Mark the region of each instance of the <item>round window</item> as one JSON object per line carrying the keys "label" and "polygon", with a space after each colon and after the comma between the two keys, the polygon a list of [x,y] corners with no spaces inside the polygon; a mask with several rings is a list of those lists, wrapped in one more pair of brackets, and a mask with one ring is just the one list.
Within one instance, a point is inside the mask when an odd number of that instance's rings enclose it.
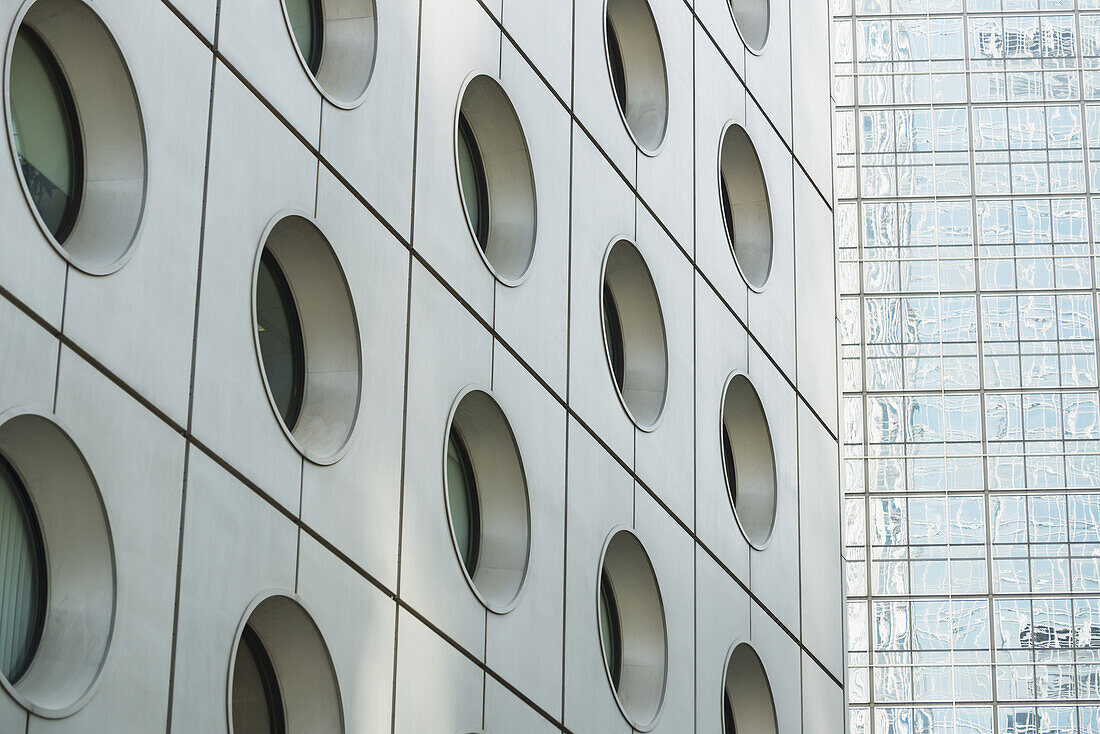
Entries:
{"label": "round window", "polygon": [[735,26],[747,48],[754,54],[759,54],[767,41],[770,27],[770,0],[728,0],[730,11],[733,17]]}
{"label": "round window", "polygon": [[344,722],[341,694],[328,649],[316,624],[297,599],[280,593],[263,597],[253,604],[240,629],[234,651],[230,661],[228,712],[231,734],[311,734],[315,732],[344,732]]}
{"label": "round window", "polygon": [[769,541],[774,527],[777,498],[777,486],[774,450],[767,418],[755,388],[745,375],[739,373],[731,376],[726,386],[722,409],[720,437],[726,486],[737,522],[750,545],[761,550]]}
{"label": "round window", "polygon": [[269,227],[256,261],[253,289],[255,346],[269,399],[281,426],[293,443],[309,460],[322,464],[334,463],[346,448],[358,413],[361,388],[361,356],[357,321],[350,291],[337,257],[326,238],[312,221],[297,214],[279,215]]}
{"label": "round window", "polygon": [[447,433],[444,474],[447,514],[454,544],[463,572],[475,594],[490,611],[503,614],[514,607],[525,579],[530,549],[530,512],[526,481],[519,451],[509,423],[493,398],[483,390],[469,389],[460,394],[453,409]]}
{"label": "round window", "polygon": [[0,573],[0,684],[25,708],[44,718],[64,718],[74,713],[90,699],[107,653],[115,614],[115,573],[109,526],[97,484],[85,460],[64,429],[48,414],[19,413],[0,418]]}
{"label": "round window", "polygon": [[667,672],[667,640],[663,604],[656,577],[649,558],[637,536],[628,530],[623,529],[613,533],[604,551],[599,573],[597,595],[597,614],[599,638],[608,679],[618,706],[633,728],[645,730],[651,727],[659,715],[663,701]]}
{"label": "round window", "polygon": [[610,372],[621,402],[631,419],[643,430],[652,430],[658,422],[664,407],[667,388],[668,362],[664,322],[655,286],[649,270],[636,247],[627,240],[619,240],[610,247],[606,256],[600,302],[605,351]]}
{"label": "round window", "polygon": [[374,69],[377,41],[377,21],[375,0],[283,0],[285,21],[303,66],[320,92],[334,105],[346,109],[357,107],[364,98]]}
{"label": "round window", "polygon": [[470,232],[482,258],[496,278],[505,285],[514,286],[522,282],[533,258],[537,213],[533,170],[525,137],[515,110],[499,82],[485,75],[476,75],[468,82],[462,95],[455,128],[455,160],[459,190]]}
{"label": "round window", "polygon": [[605,47],[611,83],[619,112],[630,134],[641,151],[648,155],[654,155],[662,144],[666,131],[669,105],[667,76],[663,52],[655,20],[647,0],[607,0],[605,16]]}
{"label": "round window", "polygon": [[726,233],[738,268],[748,285],[757,291],[766,285],[772,267],[773,249],[771,212],[765,178],[755,147],[743,127],[731,123],[727,128],[722,138],[719,163],[719,192]]}
{"label": "round window", "polygon": [[112,36],[90,4],[65,0],[33,0],[26,4],[9,40],[5,85],[10,145],[31,210],[51,243],[65,259],[90,274],[103,275],[118,269],[124,263],[137,236],[144,208],[146,181],[146,153],[141,115],[131,76]]}
{"label": "round window", "polygon": [[777,734],[778,726],[773,696],[765,669],[755,650],[748,643],[740,643],[731,650],[726,667],[723,691],[723,734]]}

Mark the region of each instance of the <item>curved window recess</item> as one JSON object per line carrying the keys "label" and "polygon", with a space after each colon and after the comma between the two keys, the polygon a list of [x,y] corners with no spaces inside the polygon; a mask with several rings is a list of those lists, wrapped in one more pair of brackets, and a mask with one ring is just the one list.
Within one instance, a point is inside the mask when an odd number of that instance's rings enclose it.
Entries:
{"label": "curved window recess", "polygon": [[313,221],[293,213],[278,215],[268,227],[256,260],[253,283],[253,326],[255,349],[269,399],[280,425],[295,447],[309,460],[319,464],[330,464],[339,459],[346,449],[357,418],[361,396],[361,351],[355,310],[344,273],[329,242]]}
{"label": "curved window recess", "polygon": [[492,613],[503,614],[515,607],[526,576],[530,550],[530,510],[526,480],[518,447],[507,419],[491,395],[481,390],[469,388],[461,393],[453,406],[448,426],[443,476],[448,520],[456,552],[464,574],[475,595]]}
{"label": "curved window recess", "polygon": [[728,0],[729,8],[738,32],[749,51],[757,55],[761,53],[768,39],[770,27],[770,0]]}
{"label": "curved window recess", "polygon": [[669,106],[667,74],[659,32],[647,0],[606,0],[605,25],[605,49],[611,81],[618,109],[628,131],[638,148],[646,155],[657,155],[666,134]]}
{"label": "curved window recess", "polygon": [[656,723],[662,707],[667,675],[667,638],[663,602],[651,562],[639,539],[630,530],[620,529],[611,535],[601,558],[597,606],[600,641],[609,682],[620,710],[633,728],[643,731],[651,729]]}
{"label": "curved window recess", "polygon": [[373,73],[377,46],[377,17],[375,0],[283,0],[283,11],[285,22],[301,63],[320,93],[335,106],[345,109],[352,109],[360,105],[364,99]]}
{"label": "curved window recess", "polygon": [[534,177],[528,146],[518,117],[504,90],[496,80],[486,75],[479,74],[472,77],[464,87],[455,123],[455,160],[459,190],[470,232],[487,267],[503,285],[518,286],[526,276],[534,253],[537,213]]}
{"label": "curved window recess", "polygon": [[657,292],[650,272],[637,248],[628,240],[618,240],[609,247],[604,263],[602,293],[600,301],[605,351],[611,375],[621,402],[628,415],[641,430],[652,431],[662,415],[667,390],[668,364],[665,328]]}
{"label": "curved window recess", "polygon": [[21,706],[44,718],[64,718],[78,711],[92,696],[108,651],[115,615],[115,570],[110,528],[98,487],[85,460],[63,427],[45,413],[10,413],[0,416],[0,522],[9,541],[0,558],[6,572],[18,568],[33,572],[34,580],[18,580],[7,574],[0,583],[0,622],[5,636],[0,646],[0,683]]}
{"label": "curved window recess", "polygon": [[336,675],[327,646],[313,619],[296,598],[274,593],[254,602],[241,625],[230,661],[228,700],[230,734],[312,734],[316,732],[342,733],[344,729],[342,700]]}
{"label": "curved window recess", "polygon": [[147,172],[145,140],[140,108],[130,74],[110,31],[88,3],[65,0],[33,0],[25,3],[9,37],[4,80],[7,104],[9,144],[31,209],[47,239],[64,258],[88,274],[105,275],[124,265],[137,238],[144,210]]}
{"label": "curved window recess", "polygon": [[743,732],[747,734],[777,734],[778,728],[775,706],[771,688],[765,669],[755,650],[746,642],[735,646],[730,652],[726,666],[723,692],[724,704],[724,734]]}
{"label": "curved window recess", "polygon": [[722,137],[719,159],[719,191],[726,231],[736,264],[747,284],[756,291],[763,290],[769,278],[773,259],[773,236],[771,212],[765,177],[754,145],[743,127],[733,122],[727,127]]}
{"label": "curved window recess", "polygon": [[322,55],[324,39],[323,33],[324,13],[321,0],[284,0],[288,19],[297,46],[310,72],[315,75],[318,71]]}
{"label": "curved window recess", "polygon": [[459,180],[467,216],[479,248],[484,252],[488,240],[489,230],[489,197],[483,161],[476,139],[464,114],[459,114],[457,145]]}
{"label": "curved window recess", "polygon": [[767,417],[756,390],[745,375],[738,373],[731,376],[725,388],[720,428],[723,446],[723,467],[734,516],[746,539],[754,548],[763,549],[769,542],[774,528],[777,498],[777,485],[774,449]]}
{"label": "curved window recess", "polygon": [[0,534],[5,540],[0,546],[0,652],[0,675],[17,684],[29,665],[41,636],[46,606],[46,563],[44,547],[38,522],[23,484],[10,464],[0,454]]}

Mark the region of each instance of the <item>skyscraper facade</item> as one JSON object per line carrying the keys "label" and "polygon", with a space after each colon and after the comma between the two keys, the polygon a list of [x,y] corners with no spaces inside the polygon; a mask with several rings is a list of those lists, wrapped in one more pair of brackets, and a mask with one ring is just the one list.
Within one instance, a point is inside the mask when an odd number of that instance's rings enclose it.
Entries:
{"label": "skyscraper facade", "polygon": [[1100,4],[1083,0],[833,0],[837,223],[842,335],[842,413],[851,733],[948,732],[1019,734],[1100,732],[1100,433],[1097,396],[1097,238],[1100,204]]}

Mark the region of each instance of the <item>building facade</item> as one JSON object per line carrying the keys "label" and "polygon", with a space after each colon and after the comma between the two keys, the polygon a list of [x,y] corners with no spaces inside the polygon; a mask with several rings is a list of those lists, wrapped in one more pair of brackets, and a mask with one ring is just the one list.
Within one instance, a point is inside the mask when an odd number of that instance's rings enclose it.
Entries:
{"label": "building facade", "polygon": [[702,0],[0,0],[6,34],[3,86],[7,148],[0,190],[0,732],[483,733],[487,732],[833,734],[844,727],[843,599],[827,9],[824,3]]}
{"label": "building facade", "polygon": [[932,0],[883,2],[834,0],[837,221],[842,332],[843,439],[851,724],[852,732],[997,732],[1005,734],[1100,731],[1100,584],[1096,544],[1100,539],[1100,474],[1097,387],[1095,150],[1100,143],[1097,64],[1100,20],[1092,3]]}

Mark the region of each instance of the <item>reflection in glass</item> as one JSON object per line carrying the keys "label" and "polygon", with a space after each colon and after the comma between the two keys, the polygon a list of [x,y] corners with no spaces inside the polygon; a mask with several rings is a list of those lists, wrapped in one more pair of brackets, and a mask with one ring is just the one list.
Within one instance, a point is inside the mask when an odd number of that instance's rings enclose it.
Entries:
{"label": "reflection in glass", "polygon": [[324,20],[322,0],[285,0],[287,12],[296,43],[311,72],[315,75],[319,69],[323,47],[323,30]]}
{"label": "reflection in glass", "polygon": [[259,637],[251,627],[246,625],[242,633],[235,660],[232,693],[232,710],[234,734],[284,734],[286,730],[284,708],[278,680],[271,660]]}
{"label": "reflection in glass", "polygon": [[611,582],[605,569],[601,574],[599,594],[599,620],[604,659],[611,677],[613,687],[618,689],[622,670],[622,643],[619,612]]}
{"label": "reflection in glass", "polygon": [[256,290],[256,309],[258,337],[265,375],[270,392],[288,430],[293,431],[301,411],[305,376],[305,353],[299,317],[289,283],[272,252],[266,248],[261,257]]}
{"label": "reflection in glass", "polygon": [[612,371],[615,382],[621,392],[624,386],[625,370],[625,360],[624,343],[621,322],[614,296],[610,287],[605,280],[602,293],[605,342]]}
{"label": "reflection in glass", "polygon": [[465,115],[460,113],[458,127],[457,148],[460,186],[467,215],[480,247],[484,251],[488,241],[489,227],[489,200],[487,182],[482,156],[472,129]]}
{"label": "reflection in glass", "polygon": [[723,734],[736,734],[735,724],[731,700],[728,692],[723,690]]}
{"label": "reflection in glass", "polygon": [[39,529],[27,494],[18,477],[10,465],[0,456],[0,673],[11,683],[16,683],[25,672],[35,652],[41,633],[45,610],[46,594],[45,553]]}
{"label": "reflection in glass", "polygon": [[25,24],[18,31],[12,51],[9,92],[12,132],[23,178],[38,212],[55,239],[62,244],[71,232],[79,207],[83,184],[82,153],[79,124],[73,99],[60,66],[42,39]]}
{"label": "reflection in glass", "polygon": [[472,463],[464,442],[456,428],[452,426],[449,436],[447,451],[447,489],[451,523],[456,543],[468,574],[473,576],[477,567],[480,539],[480,512],[477,488]]}

